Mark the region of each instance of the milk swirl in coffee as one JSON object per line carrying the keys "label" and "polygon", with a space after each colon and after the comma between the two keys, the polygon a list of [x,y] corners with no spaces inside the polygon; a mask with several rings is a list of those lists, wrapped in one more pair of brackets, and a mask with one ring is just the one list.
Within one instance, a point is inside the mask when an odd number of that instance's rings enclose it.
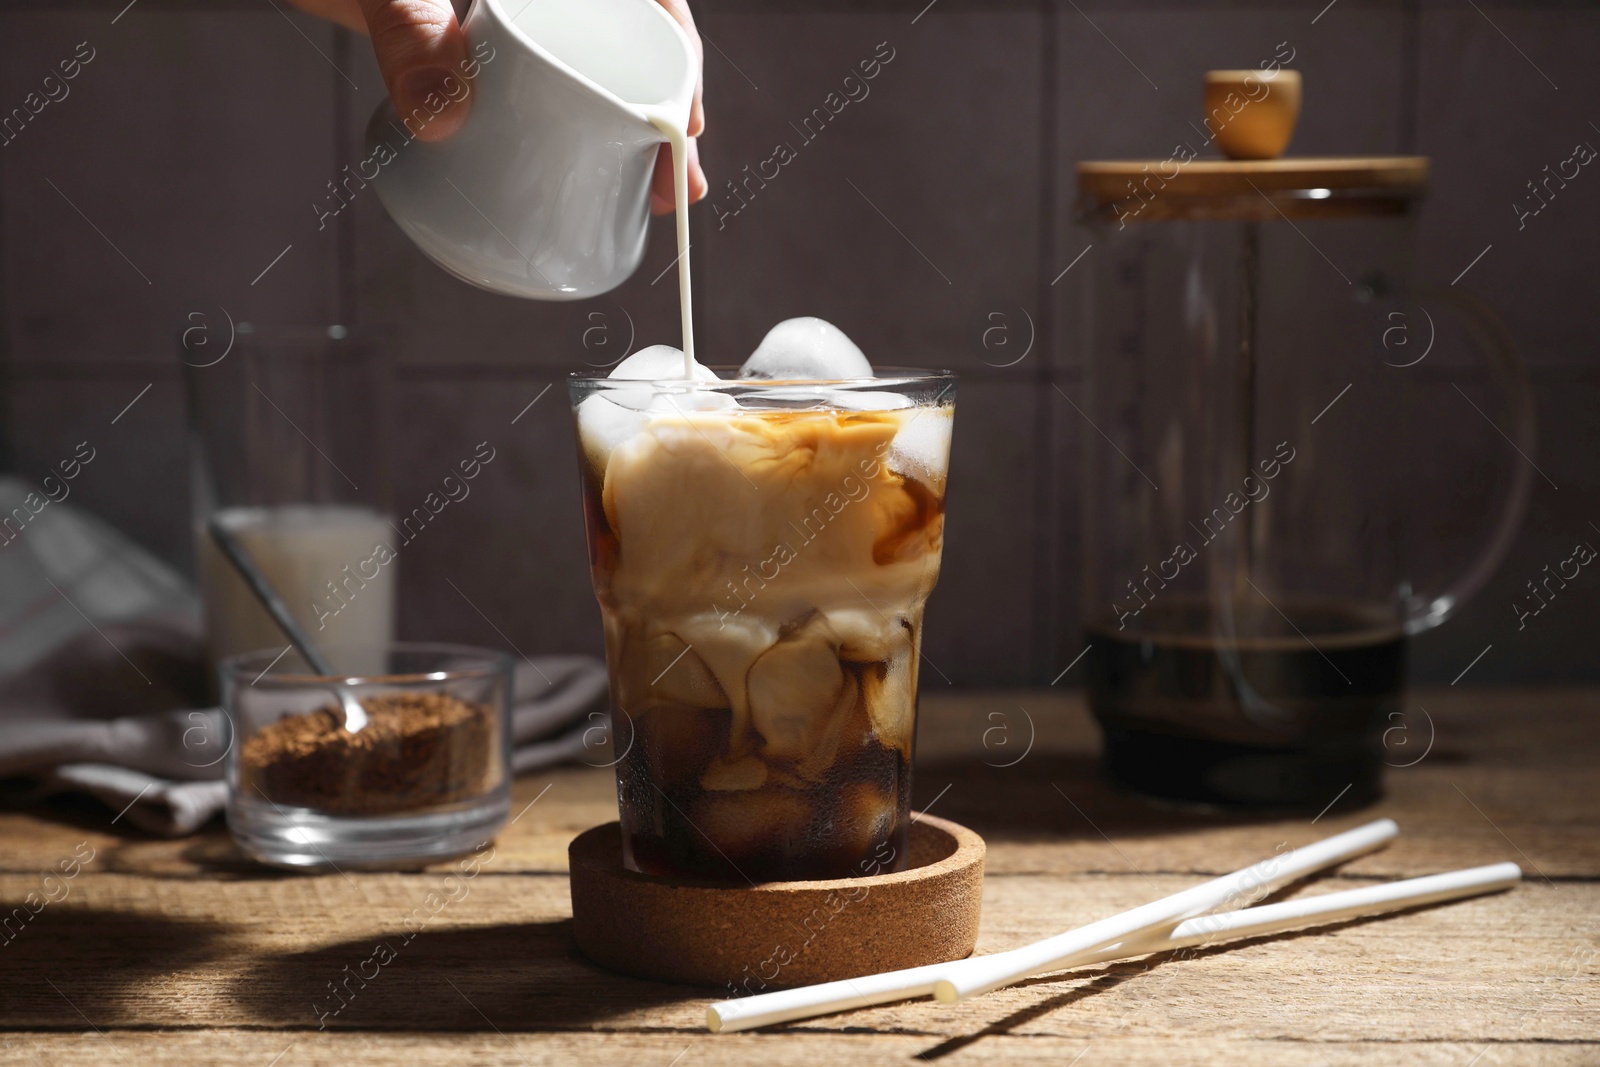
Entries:
{"label": "milk swirl in coffee", "polygon": [[953,414],[953,379],[875,377],[864,355],[837,329],[819,319],[795,319],[776,326],[735,378],[724,379],[664,345],[641,351],[619,365],[608,380],[575,384],[590,562],[604,621],[614,709],[619,799],[627,863],[637,870],[735,880],[847,877],[869,856],[904,864],[922,612],[940,565],[947,462]]}

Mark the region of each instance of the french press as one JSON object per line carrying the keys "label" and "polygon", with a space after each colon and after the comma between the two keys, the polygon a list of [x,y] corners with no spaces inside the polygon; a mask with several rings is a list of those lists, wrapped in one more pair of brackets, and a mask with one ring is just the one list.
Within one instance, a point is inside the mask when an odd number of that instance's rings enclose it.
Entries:
{"label": "french press", "polygon": [[[1411,287],[1413,230],[1429,176],[1429,160],[1420,157],[1201,159],[1208,139],[1229,147],[1229,124],[1273,119],[1247,100],[1237,113],[1213,106],[1204,129],[1166,159],[1080,163],[1080,213],[1093,233],[1086,321],[1086,470],[1084,498],[1086,682],[1091,709],[1104,730],[1104,765],[1114,778],[1146,792],[1184,800],[1256,807],[1309,808],[1369,801],[1380,792],[1384,736],[1402,717],[1408,637],[1440,624],[1490,577],[1518,529],[1531,485],[1534,426],[1526,374],[1498,321],[1459,289],[1419,291]],[[1406,433],[1424,433],[1419,394],[1441,388],[1443,353],[1427,353],[1453,316],[1502,394],[1497,404],[1462,391],[1459,418],[1491,420],[1522,455],[1504,447],[1502,469],[1406,471]],[[1447,577],[1409,495],[1425,480],[1492,478],[1491,505],[1475,519],[1476,555],[1459,573]]]}

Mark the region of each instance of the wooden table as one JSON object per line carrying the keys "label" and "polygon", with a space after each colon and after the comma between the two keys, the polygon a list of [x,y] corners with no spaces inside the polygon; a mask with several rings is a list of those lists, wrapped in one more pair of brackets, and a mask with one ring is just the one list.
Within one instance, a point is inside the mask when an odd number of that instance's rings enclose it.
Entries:
{"label": "wooden table", "polygon": [[[302,876],[265,871],[243,860],[220,827],[182,841],[108,832],[103,810],[0,814],[0,897],[8,911],[33,892],[58,898],[0,937],[0,1061],[26,1063],[236,1063],[260,1067],[361,1062],[695,1066],[716,1063],[875,1064],[915,1060],[1053,1064],[1457,1064],[1600,1064],[1600,724],[1595,691],[1451,691],[1415,696],[1407,732],[1390,738],[1392,769],[1385,801],[1358,813],[1334,809],[1318,820],[1262,821],[1177,810],[1114,792],[1095,774],[1095,733],[1075,694],[1033,691],[925,696],[917,804],[979,830],[990,846],[979,952],[995,951],[1136,905],[1316,837],[1386,814],[1402,826],[1396,844],[1297,891],[1308,894],[1506,859],[1523,864],[1528,880],[1510,893],[1307,933],[1214,948],[1188,959],[1149,959],[1046,977],[951,1008],[917,1001],[748,1034],[710,1035],[703,1026],[706,992],[613,976],[578,957],[570,939],[565,844],[581,829],[616,817],[610,772],[576,767],[518,781],[515,820],[471,879],[451,863],[416,872]],[[90,859],[73,879],[45,883],[74,850]]]}

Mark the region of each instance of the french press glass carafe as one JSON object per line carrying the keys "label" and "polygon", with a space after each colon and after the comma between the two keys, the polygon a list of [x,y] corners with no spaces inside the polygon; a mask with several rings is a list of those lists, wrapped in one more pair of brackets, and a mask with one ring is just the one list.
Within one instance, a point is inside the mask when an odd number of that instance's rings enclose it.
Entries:
{"label": "french press glass carafe", "polygon": [[[1416,391],[1426,385],[1419,357],[1455,310],[1506,401],[1481,413],[1531,457],[1534,431],[1526,378],[1501,328],[1459,291],[1417,292],[1408,285],[1413,225],[1429,176],[1423,158],[1201,160],[1180,154],[1167,160],[1083,163],[1078,168],[1082,215],[1094,232],[1087,321],[1087,464],[1084,496],[1086,681],[1091,708],[1104,730],[1106,767],[1114,777],[1141,790],[1187,800],[1315,810],[1339,796],[1346,805],[1372,799],[1379,792],[1383,734],[1401,712],[1409,636],[1439,624],[1489,577],[1521,523],[1532,468],[1508,448],[1500,470],[1430,471],[1420,478],[1492,479],[1491,506],[1475,517],[1476,557],[1461,574],[1443,577],[1399,472],[1406,432],[1422,433]],[[1460,418],[1479,418],[1462,402]]]}

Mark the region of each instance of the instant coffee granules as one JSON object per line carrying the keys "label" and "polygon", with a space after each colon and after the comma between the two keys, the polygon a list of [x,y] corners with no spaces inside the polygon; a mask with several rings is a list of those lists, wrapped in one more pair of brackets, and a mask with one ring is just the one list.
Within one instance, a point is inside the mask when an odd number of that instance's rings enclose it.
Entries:
{"label": "instant coffee granules", "polygon": [[345,730],[339,709],[333,702],[313,712],[289,715],[256,733],[240,746],[240,784],[247,795],[262,796],[274,804],[304,807],[335,814],[376,815],[422,809],[474,797],[485,791],[493,765],[493,717],[487,707],[436,692],[387,694],[360,699],[370,721],[355,733]]}

